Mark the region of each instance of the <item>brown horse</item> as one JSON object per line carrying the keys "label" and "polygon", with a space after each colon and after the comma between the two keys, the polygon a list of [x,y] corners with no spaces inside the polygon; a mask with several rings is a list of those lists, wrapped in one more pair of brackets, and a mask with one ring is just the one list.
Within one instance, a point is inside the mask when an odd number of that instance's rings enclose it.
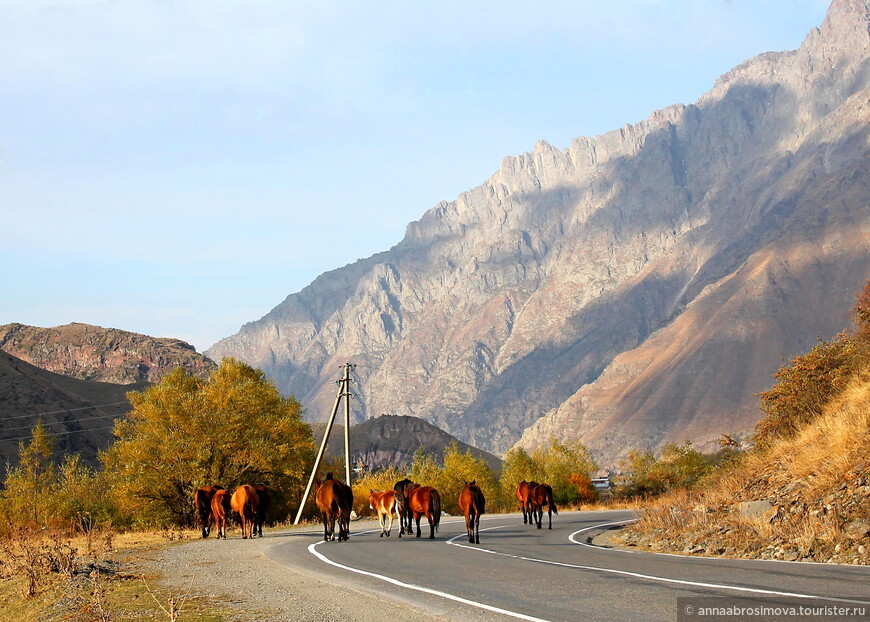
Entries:
{"label": "brown horse", "polygon": [[[398,495],[394,490],[380,492],[370,490],[370,508],[375,510],[378,515],[379,524],[381,528],[381,532],[380,537],[385,536],[390,537],[393,521],[393,514],[396,510],[397,503],[396,499]],[[389,525],[385,528],[386,523],[389,518]]]}
{"label": "brown horse", "polygon": [[548,529],[552,529],[552,513],[559,514],[553,499],[553,494],[551,486],[544,484],[538,484],[531,489],[529,503],[529,509],[531,518],[530,522],[536,522],[538,530],[542,528],[543,506],[548,505],[548,516],[549,522]]}
{"label": "brown horse", "polygon": [[476,479],[469,483],[465,481],[465,486],[460,493],[458,501],[459,506],[465,517],[465,519],[469,543],[474,543],[479,544],[479,523],[480,517],[485,511],[485,499],[481,490],[476,484]]}
{"label": "brown horse", "polygon": [[437,490],[431,487],[415,484],[411,484],[409,492],[408,508],[416,522],[416,537],[421,538],[420,518],[425,515],[430,525],[430,539],[434,539],[434,535],[438,528],[440,522],[441,510],[441,505],[440,496]]}
{"label": "brown horse", "polygon": [[396,509],[400,522],[399,538],[406,533],[410,535],[413,533],[412,514],[408,508],[408,493],[412,484],[411,480],[405,478],[397,482],[394,486],[394,490],[396,493]]}
{"label": "brown horse", "polygon": [[207,538],[210,534],[211,526],[210,520],[212,516],[211,502],[214,495],[217,491],[224,489],[220,486],[202,486],[195,491],[194,498],[194,502],[201,527],[201,533],[203,538]]}
{"label": "brown horse", "polygon": [[266,512],[271,502],[271,498],[265,485],[258,484],[253,486],[258,498],[258,504],[256,514],[254,519],[253,534],[263,538],[262,528],[265,521]]}
{"label": "brown horse", "polygon": [[527,482],[524,480],[518,484],[515,495],[519,503],[523,516],[524,524],[531,524],[532,522],[529,510],[529,496],[532,488],[533,488],[538,484],[535,482]]}
{"label": "brown horse", "polygon": [[226,528],[227,518],[230,513],[230,495],[228,491],[221,488],[215,492],[211,500],[211,518],[217,530],[217,539],[226,539]]}
{"label": "brown horse", "polygon": [[252,532],[256,516],[259,503],[259,498],[253,486],[247,485],[240,485],[234,492],[231,499],[231,508],[240,515],[242,534],[243,539],[253,538]]}
{"label": "brown horse", "polygon": [[[325,480],[321,482],[316,482],[315,501],[320,510],[324,528],[324,541],[335,540],[341,541],[349,539],[349,525],[353,502],[353,493],[349,486],[338,480],[334,479],[332,473],[327,473]],[[339,531],[337,539],[335,533],[335,526],[337,520]]]}

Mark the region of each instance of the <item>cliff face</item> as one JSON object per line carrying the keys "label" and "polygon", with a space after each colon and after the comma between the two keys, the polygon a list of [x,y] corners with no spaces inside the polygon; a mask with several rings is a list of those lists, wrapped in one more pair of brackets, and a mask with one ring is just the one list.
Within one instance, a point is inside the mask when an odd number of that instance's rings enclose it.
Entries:
{"label": "cliff face", "polygon": [[596,448],[607,463],[630,447],[656,447],[670,440],[706,440],[751,427],[759,417],[755,393],[767,387],[780,361],[808,348],[805,335],[830,336],[848,325],[848,310],[870,267],[870,192],[868,188],[868,0],[835,0],[823,24],[809,34],[799,51],[763,54],[733,69],[693,106],[673,105],[644,121],[595,138],[578,138],[564,151],[540,141],[531,153],[504,159],[499,170],[482,185],[433,208],[408,227],[404,240],[390,250],[327,274],[206,352],[211,357],[234,356],[266,370],[284,391],[295,393],[315,420],[328,414],[339,364],[357,362],[357,417],[389,412],[421,416],[472,445],[501,453],[519,440],[527,447],[550,438],[579,438]]}
{"label": "cliff face", "polygon": [[195,375],[207,376],[216,366],[211,360],[197,353],[194,347],[178,339],[152,337],[120,330],[76,323],[51,328],[44,328],[14,324],[0,325],[0,349],[20,359],[46,370],[74,378],[119,384],[159,381],[163,374],[179,365]]}

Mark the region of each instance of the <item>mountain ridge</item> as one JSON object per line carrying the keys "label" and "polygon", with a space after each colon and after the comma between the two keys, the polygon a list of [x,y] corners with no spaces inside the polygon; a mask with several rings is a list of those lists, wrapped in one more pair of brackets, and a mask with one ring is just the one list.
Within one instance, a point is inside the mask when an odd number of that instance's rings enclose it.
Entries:
{"label": "mountain ridge", "polygon": [[[746,429],[759,414],[751,391],[762,390],[780,361],[804,349],[803,334],[830,335],[848,326],[849,293],[859,290],[870,264],[866,187],[861,180],[867,163],[868,3],[863,0],[834,0],[822,25],[810,32],[799,50],[760,54],[727,72],[694,104],[668,106],[642,121],[593,138],[577,138],[563,151],[540,140],[531,152],[506,158],[485,183],[433,207],[407,226],[405,238],[391,249],[322,275],[258,320],[208,349],[209,357],[234,356],[266,370],[283,391],[295,393],[316,420],[329,409],[333,369],[348,359],[359,364],[362,420],[371,412],[398,412],[421,416],[472,445],[502,453],[521,439],[524,447],[545,441],[548,435],[590,441],[605,462],[615,461],[633,443],[654,447],[683,437],[680,430],[704,428],[705,434]],[[724,302],[710,295],[732,280],[752,284],[733,291],[728,323],[747,313],[784,320],[775,327],[742,321],[744,334],[716,334],[707,316],[685,315],[679,333],[696,337],[694,367],[732,370],[716,392],[741,395],[739,400],[688,399],[699,389],[691,369],[659,363],[660,375],[644,382],[669,384],[673,394],[638,413],[630,435],[613,440],[633,406],[622,396],[631,375],[605,377],[623,393],[595,407],[576,395],[616,365],[652,370],[625,359],[659,331],[673,325],[700,300],[714,309]],[[751,344],[756,330],[770,338],[771,357],[733,344]],[[745,369],[716,355],[739,352],[754,363]],[[763,276],[788,280],[788,287],[763,287]],[[592,416],[608,426],[610,436],[589,426]],[[826,299],[800,298],[802,288],[823,293]],[[799,271],[813,278],[800,286]],[[814,181],[829,190],[814,194]],[[804,307],[786,313],[799,299]]]}

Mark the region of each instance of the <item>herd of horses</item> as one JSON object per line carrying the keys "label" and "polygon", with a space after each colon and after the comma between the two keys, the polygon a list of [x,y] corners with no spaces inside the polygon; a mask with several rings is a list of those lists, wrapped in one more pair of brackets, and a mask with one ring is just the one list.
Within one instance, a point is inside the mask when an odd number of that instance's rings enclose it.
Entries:
{"label": "herd of horses", "polygon": [[[416,525],[416,537],[421,538],[420,520],[425,517],[429,524],[429,538],[434,539],[439,526],[442,512],[440,494],[434,487],[422,486],[406,478],[395,483],[392,491],[370,491],[369,505],[377,514],[381,531],[380,537],[391,536],[394,514],[399,520],[399,538],[406,534],[412,536]],[[241,485],[231,494],[220,486],[202,486],[195,491],[195,503],[202,527],[202,537],[207,539],[213,525],[217,530],[217,537],[226,539],[226,524],[231,509],[240,515],[243,538],[262,537],[262,527],[270,500],[266,486]],[[315,499],[323,524],[325,541],[345,541],[349,539],[354,496],[350,487],[328,473],[323,481],[315,481]],[[536,524],[538,529],[542,529],[543,507],[548,509],[548,529],[552,529],[552,514],[558,514],[551,487],[546,484],[523,481],[518,484],[515,495],[522,511],[524,524]],[[479,544],[479,517],[485,513],[485,498],[476,481],[466,482],[458,497],[458,504],[465,517],[468,541]]]}
{"label": "herd of horses", "polygon": [[226,539],[226,527],[230,511],[234,511],[240,516],[243,539],[252,538],[256,535],[262,537],[262,528],[265,521],[265,514],[272,500],[266,486],[245,484],[237,487],[231,496],[229,491],[218,485],[200,487],[195,491],[194,502],[201,525],[202,538],[207,538],[213,526],[217,529],[217,539]]}

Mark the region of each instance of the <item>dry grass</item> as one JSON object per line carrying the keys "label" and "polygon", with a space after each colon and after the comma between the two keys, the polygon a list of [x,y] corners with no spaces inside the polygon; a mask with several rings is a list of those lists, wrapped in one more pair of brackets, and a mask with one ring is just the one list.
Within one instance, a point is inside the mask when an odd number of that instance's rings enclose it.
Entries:
{"label": "dry grass", "polygon": [[70,537],[60,532],[49,533],[20,530],[13,537],[0,540],[0,599],[4,604],[4,618],[24,622],[51,619],[61,619],[67,622],[108,622],[114,620],[141,622],[160,620],[170,621],[193,618],[210,622],[218,622],[230,616],[229,610],[181,592],[156,589],[159,577],[142,575],[137,569],[137,561],[154,550],[193,537],[195,533],[178,531],[117,533],[96,529],[90,532]]}
{"label": "dry grass", "polygon": [[[746,455],[735,467],[715,473],[698,492],[675,491],[647,504],[641,520],[625,532],[624,543],[648,548],[721,555],[870,563],[870,542],[849,540],[842,529],[852,520],[870,520],[870,372],[856,379],[835,403],[830,404],[822,416],[805,427],[795,438],[779,440],[766,451]],[[762,516],[743,516],[738,510],[738,502],[767,499],[774,507]]]}

